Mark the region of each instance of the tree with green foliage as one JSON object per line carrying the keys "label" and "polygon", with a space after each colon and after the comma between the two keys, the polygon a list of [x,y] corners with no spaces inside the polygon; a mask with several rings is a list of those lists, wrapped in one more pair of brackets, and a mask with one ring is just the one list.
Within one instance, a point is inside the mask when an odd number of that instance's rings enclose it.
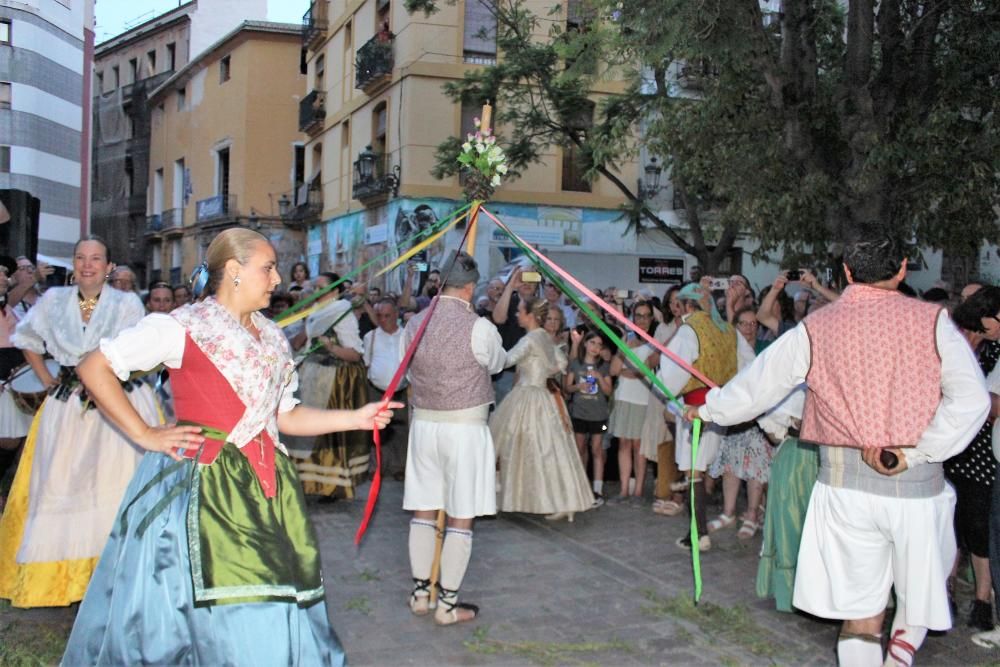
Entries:
{"label": "tree with green foliage", "polygon": [[[462,80],[447,84],[444,91],[455,101],[497,100],[497,123],[517,130],[504,140],[514,174],[535,162],[552,146],[573,147],[588,179],[606,178],[621,190],[630,222],[638,233],[650,227],[661,230],[712,273],[742,230],[759,240],[762,250],[823,253],[864,221],[880,221],[918,244],[966,253],[997,237],[997,209],[1000,202],[1000,135],[997,130],[997,85],[1000,74],[1000,4],[986,0],[850,0],[784,0],[781,14],[765,14],[758,0],[709,1],[669,0],[569,0],[569,23],[562,3],[540,12],[542,1],[494,0],[499,60],[495,66],[470,69]],[[641,141],[651,153],[662,155],[686,212],[687,231],[667,225],[620,175],[619,166],[636,157]],[[436,176],[454,174],[460,142],[456,137],[439,145]],[[410,11],[435,11],[435,0],[407,0]],[[625,82],[618,91],[594,95],[594,91],[609,80]]]}

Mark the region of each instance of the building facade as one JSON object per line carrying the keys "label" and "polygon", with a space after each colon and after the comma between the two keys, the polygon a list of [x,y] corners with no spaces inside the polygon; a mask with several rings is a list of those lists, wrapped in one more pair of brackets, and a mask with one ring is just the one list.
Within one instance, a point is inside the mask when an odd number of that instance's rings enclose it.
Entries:
{"label": "building facade", "polygon": [[148,96],[151,112],[148,190],[144,239],[146,245],[147,279],[180,283],[204,257],[207,246],[220,230],[237,225],[253,227],[268,236],[277,249],[282,266],[302,255],[303,234],[280,216],[281,197],[292,189],[296,172],[295,155],[300,154],[304,138],[297,130],[300,101],[306,78],[300,73],[301,45],[300,26],[247,20],[174,73]]}
{"label": "building facade", "polygon": [[[304,153],[306,179],[292,204],[306,203],[309,188],[321,195],[320,215],[309,224],[306,257],[313,271],[327,269],[345,272],[381,253],[465,202],[458,176],[439,180],[432,175],[438,143],[473,131],[473,119],[481,114],[481,104],[456,105],[442,93],[443,84],[460,79],[468,69],[494,63],[497,55],[495,18],[483,0],[467,0],[439,4],[439,11],[426,18],[422,13],[409,14],[400,0],[314,0],[303,20],[303,39],[307,49],[308,83],[300,114],[300,129],[309,134]],[[573,153],[553,146],[541,161],[498,190],[490,207],[505,214],[528,239],[543,246],[558,261],[594,265],[610,246],[635,249],[635,240],[619,239],[625,226],[620,219],[621,192],[606,179],[584,182]],[[478,229],[477,259],[492,272],[500,269],[514,253],[510,243],[485,223]],[[431,249],[426,263],[433,269],[447,248],[457,244],[464,229],[458,229],[440,246]],[[592,91],[592,99],[619,89],[619,82],[608,81]],[[626,182],[636,181],[636,163],[625,163],[619,175]],[[398,290],[399,275],[389,278],[384,287]],[[543,16],[549,10],[539,1],[530,7]],[[574,21],[574,3],[562,15]],[[498,127],[500,135],[517,132],[515,128]]]}
{"label": "building facade", "polygon": [[150,128],[152,111],[148,96],[190,61],[237,26],[244,19],[265,18],[267,0],[191,0],[96,46],[94,69],[94,123],[92,229],[109,241],[112,256],[120,263],[128,263],[141,277],[145,271],[148,252],[145,241],[149,179]]}
{"label": "building facade", "polygon": [[13,219],[3,228],[8,253],[39,255],[51,262],[67,265],[75,242],[88,231],[89,208],[91,107],[91,67],[94,49],[94,0],[0,0],[0,194]]}

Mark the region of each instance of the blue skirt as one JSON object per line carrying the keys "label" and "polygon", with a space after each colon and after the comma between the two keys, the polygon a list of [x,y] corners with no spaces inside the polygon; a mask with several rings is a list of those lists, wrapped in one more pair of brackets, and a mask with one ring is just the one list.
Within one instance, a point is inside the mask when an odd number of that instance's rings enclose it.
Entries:
{"label": "blue skirt", "polygon": [[[199,473],[190,459],[178,466],[169,456],[149,453],[144,457],[126,493],[114,527],[78,613],[62,662],[66,665],[111,665],[138,664],[267,666],[276,665],[344,665],[345,655],[328,618],[326,604],[322,598],[309,604],[292,601],[266,601],[209,605],[195,600],[188,537],[188,515],[191,498],[190,475]],[[298,479],[279,479],[279,483],[298,483]]]}

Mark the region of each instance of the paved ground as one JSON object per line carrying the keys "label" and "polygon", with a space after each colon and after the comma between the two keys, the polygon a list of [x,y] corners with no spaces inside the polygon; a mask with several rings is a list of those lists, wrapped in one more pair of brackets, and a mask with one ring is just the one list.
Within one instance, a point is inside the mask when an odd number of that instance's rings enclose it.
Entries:
{"label": "paved ground", "polygon": [[[352,665],[599,665],[834,664],[835,624],[793,614],[780,614],[753,593],[759,538],[745,546],[729,531],[716,540],[715,549],[703,555],[704,593],[700,606],[692,606],[690,557],[672,544],[684,532],[686,519],[654,516],[647,506],[610,505],[578,516],[572,525],[527,515],[503,515],[497,520],[477,522],[473,559],[462,592],[463,599],[482,605],[482,616],[476,622],[445,628],[436,627],[430,617],[413,617],[404,603],[411,583],[406,552],[408,514],[400,510],[402,483],[386,482],[378,513],[360,550],[351,542],[362,512],[361,502],[311,506],[322,545],[330,613]],[[56,645],[66,632],[76,609],[21,611],[0,608],[0,646],[29,634],[48,633]],[[962,625],[946,635],[930,637],[920,654],[920,665],[987,664],[1000,660],[1000,654],[975,647],[969,640],[970,631]]]}

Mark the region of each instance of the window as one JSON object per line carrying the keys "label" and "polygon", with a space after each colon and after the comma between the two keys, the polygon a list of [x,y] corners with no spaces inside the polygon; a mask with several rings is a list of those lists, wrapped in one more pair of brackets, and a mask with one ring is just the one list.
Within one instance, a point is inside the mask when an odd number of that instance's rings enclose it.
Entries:
{"label": "window", "polygon": [[225,56],[220,61],[220,84],[230,80],[231,76],[231,56]]}
{"label": "window", "polygon": [[172,208],[176,209],[180,209],[184,208],[185,191],[185,184],[184,180],[185,172],[185,160],[182,158],[174,161],[173,170],[172,195]]}
{"label": "window", "polygon": [[174,71],[176,64],[176,47],[175,43],[168,43],[166,46],[166,71]]}
{"label": "window", "polygon": [[155,170],[154,175],[153,201],[152,204],[153,208],[152,213],[155,215],[160,215],[163,211],[164,187],[164,170],[160,168]]}
{"label": "window", "polygon": [[131,196],[135,191],[135,181],[134,164],[131,156],[126,156],[124,166],[126,177],[126,195]]}
{"label": "window", "polygon": [[130,83],[133,83],[139,80],[138,60],[137,58],[133,58],[129,60]]}
{"label": "window", "polygon": [[0,82],[0,109],[11,109],[12,93],[12,87],[10,82]]}
{"label": "window", "polygon": [[372,127],[373,127],[372,148],[373,152],[379,155],[387,153],[387,104],[383,102],[376,106],[373,112]]}
{"label": "window", "polygon": [[102,94],[104,90],[104,72],[96,72],[96,83],[95,85],[97,94]]}
{"label": "window", "polygon": [[117,90],[120,86],[120,70],[118,65],[112,67],[112,90]]}
{"label": "window", "polygon": [[11,150],[10,146],[0,146],[0,173],[10,173],[11,169]]}
{"label": "window", "polygon": [[186,106],[186,88],[179,88],[177,91],[177,110],[181,111],[185,110]]}
{"label": "window", "polygon": [[497,24],[494,7],[493,0],[467,0],[465,7],[463,41],[463,59],[465,63],[491,65],[496,63],[496,42]]}
{"label": "window", "polygon": [[159,243],[151,245],[151,266],[154,271],[160,271],[162,267],[162,248]]}
{"label": "window", "polygon": [[7,44],[11,44],[11,21],[7,19],[0,19],[0,45]]}
{"label": "window", "polygon": [[230,149],[227,147],[217,151],[217,167],[216,194],[227,198],[229,194],[230,156]]}
{"label": "window", "polygon": [[343,29],[344,38],[342,63],[344,68],[342,79],[344,88],[342,93],[344,101],[350,99],[352,92],[352,82],[354,70],[353,36],[352,23],[347,21]]}
{"label": "window", "polygon": [[325,90],[324,82],[325,76],[325,55],[320,55],[316,58],[315,65],[315,77],[314,90],[318,90],[322,91]]}
{"label": "window", "polygon": [[[300,187],[305,181],[305,146],[301,144],[294,145],[293,160],[293,184],[296,189]],[[296,197],[295,204],[301,203]]]}
{"label": "window", "polygon": [[147,60],[149,68],[149,75],[151,76],[156,73],[156,65],[157,55],[155,50],[150,50],[152,51],[147,52]]}

